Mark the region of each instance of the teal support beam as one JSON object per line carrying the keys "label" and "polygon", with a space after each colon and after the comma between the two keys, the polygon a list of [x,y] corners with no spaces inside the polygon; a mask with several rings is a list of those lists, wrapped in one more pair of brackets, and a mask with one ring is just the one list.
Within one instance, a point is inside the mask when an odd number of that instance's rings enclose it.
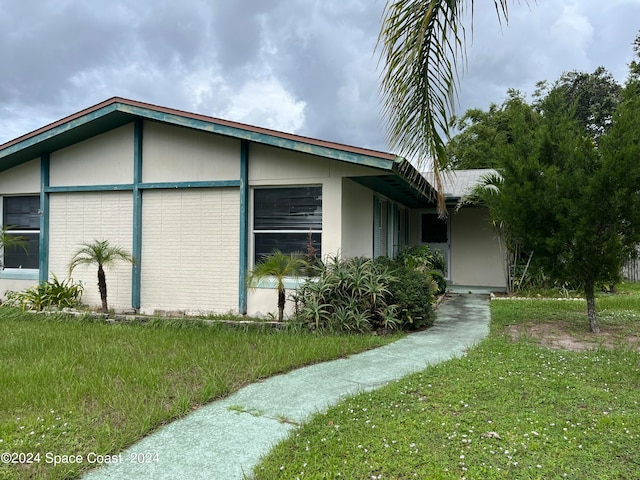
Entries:
{"label": "teal support beam", "polygon": [[139,309],[141,304],[141,268],[142,246],[142,189],[139,187],[142,181],[143,141],[143,123],[142,119],[138,118],[134,121],[134,156],[133,189],[133,222],[132,245],[132,253],[134,258],[134,262],[132,270],[132,298],[131,302],[133,308]]}
{"label": "teal support beam", "polygon": [[50,181],[50,157],[48,153],[41,156],[40,163],[40,226],[39,249],[39,283],[45,283],[48,281],[49,262],[49,230],[50,208],[50,199],[47,191]]}
{"label": "teal support beam", "polygon": [[240,197],[240,231],[239,248],[240,252],[239,265],[239,310],[241,314],[247,314],[247,293],[246,276],[248,267],[249,223],[248,217],[249,213],[249,182],[248,178],[249,158],[249,142],[245,140],[241,141],[240,162],[240,189],[239,193]]}

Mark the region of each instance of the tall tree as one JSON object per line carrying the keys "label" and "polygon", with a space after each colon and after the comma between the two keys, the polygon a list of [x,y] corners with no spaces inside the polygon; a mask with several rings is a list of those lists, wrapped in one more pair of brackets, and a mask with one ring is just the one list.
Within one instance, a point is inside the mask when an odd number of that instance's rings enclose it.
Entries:
{"label": "tall tree", "polygon": [[[500,141],[492,142],[481,136],[477,146],[485,150],[483,156],[497,158],[501,180],[486,184],[492,188],[477,191],[483,203],[489,207],[494,223],[506,228],[499,233],[514,245],[518,245],[527,252],[526,259],[533,252],[538,263],[551,278],[582,289],[585,294],[590,327],[593,332],[599,331],[596,309],[595,293],[599,284],[615,282],[625,261],[635,252],[640,240],[640,142],[637,135],[640,130],[640,91],[637,77],[633,75],[634,63],[631,63],[631,74],[614,110],[608,118],[596,109],[585,115],[585,104],[591,108],[599,102],[588,97],[602,95],[603,90],[585,88],[580,102],[563,88],[550,88],[534,106],[520,106],[521,111],[536,110],[537,121],[523,123],[524,115],[509,116],[512,123],[506,131],[527,132],[522,135],[513,135],[510,142]],[[490,115],[473,115],[481,120],[466,127],[473,132],[500,131],[496,126],[500,111],[494,109]],[[604,128],[596,140],[590,125],[595,118],[604,119]],[[586,83],[593,78],[581,77]]]}
{"label": "tall tree", "polygon": [[[596,142],[611,127],[613,116],[622,98],[622,86],[617,83],[612,74],[603,67],[598,67],[592,74],[578,71],[565,72],[555,83],[552,88],[564,98],[564,102],[575,109],[575,118],[589,133]],[[544,109],[544,104],[539,106]]]}
{"label": "tall tree", "polygon": [[536,129],[540,119],[539,113],[527,103],[523,94],[516,90],[508,90],[508,98],[500,105],[492,103],[486,112],[479,109],[468,110],[460,119],[454,119],[453,126],[460,132],[451,139],[447,146],[451,168],[458,169],[495,168],[501,165],[503,155],[515,155],[514,148],[530,149],[531,134]]}
{"label": "tall tree", "polygon": [[[447,168],[448,158],[445,146],[449,135],[449,124],[454,111],[454,100],[457,88],[457,67],[459,58],[464,57],[466,32],[462,22],[464,14],[468,11],[473,14],[473,0],[394,0],[387,4],[379,38],[384,71],[381,84],[387,127],[387,135],[390,146],[401,155],[417,160],[420,168],[434,170],[436,190],[442,192],[442,171]],[[507,0],[493,0],[499,21],[506,21],[508,17]],[[440,196],[438,202],[440,213],[446,212],[444,197]]]}
{"label": "tall tree", "polygon": [[559,91],[552,91],[545,101],[545,109],[541,126],[536,136],[536,148],[528,155],[506,160],[501,170],[504,179],[499,196],[499,213],[508,225],[509,231],[527,250],[535,253],[537,259],[551,277],[582,289],[587,302],[587,310],[591,332],[599,332],[595,300],[595,293],[599,284],[616,282],[622,266],[640,242],[640,173],[637,167],[640,156],[640,142],[636,139],[640,126],[640,100],[637,96],[621,105],[614,116],[610,131],[602,136],[600,147],[586,133],[583,125],[575,117],[575,111],[567,108],[566,100]]}

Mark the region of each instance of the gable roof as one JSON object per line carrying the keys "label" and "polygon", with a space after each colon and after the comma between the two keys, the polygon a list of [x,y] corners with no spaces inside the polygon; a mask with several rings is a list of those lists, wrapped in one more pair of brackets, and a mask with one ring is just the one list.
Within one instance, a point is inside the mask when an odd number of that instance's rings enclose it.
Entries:
{"label": "gable roof", "polygon": [[12,140],[0,146],[0,172],[48,153],[55,151],[129,123],[139,118],[185,127],[327,158],[374,168],[386,171],[384,175],[362,178],[360,183],[379,187],[387,195],[408,205],[430,202],[435,193],[425,178],[405,159],[393,154],[316,139],[164,107],[118,97],[114,97]]}

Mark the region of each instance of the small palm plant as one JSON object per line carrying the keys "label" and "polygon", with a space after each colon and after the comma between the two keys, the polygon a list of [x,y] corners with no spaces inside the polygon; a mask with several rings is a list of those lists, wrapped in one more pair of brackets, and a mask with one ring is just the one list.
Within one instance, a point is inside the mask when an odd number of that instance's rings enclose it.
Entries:
{"label": "small palm plant", "polygon": [[256,264],[252,270],[248,272],[247,281],[250,288],[256,288],[258,283],[262,280],[272,278],[276,281],[276,285],[278,294],[278,317],[279,321],[283,322],[284,311],[286,298],[286,294],[284,282],[285,278],[297,278],[304,274],[307,264],[302,255],[298,253],[285,254],[278,250],[274,250],[271,254],[265,256],[259,261]]}
{"label": "small palm plant", "polygon": [[81,248],[77,250],[73,257],[69,266],[69,276],[78,265],[98,265],[98,285],[102,306],[102,313],[108,313],[106,277],[104,267],[117,261],[134,262],[132,255],[125,250],[119,247],[111,245],[108,240],[95,240],[91,243],[82,244]]}

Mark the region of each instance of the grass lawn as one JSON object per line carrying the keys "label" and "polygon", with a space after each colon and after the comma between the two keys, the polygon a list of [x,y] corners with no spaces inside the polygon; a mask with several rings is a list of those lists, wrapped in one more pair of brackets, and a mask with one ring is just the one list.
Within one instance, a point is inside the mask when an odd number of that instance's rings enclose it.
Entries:
{"label": "grass lawn", "polygon": [[[581,301],[540,299],[494,301],[491,306],[492,326],[489,338],[460,358],[434,366],[376,391],[355,396],[316,416],[273,450],[255,470],[255,479],[411,479],[517,479],[596,478],[603,479],[640,478],[640,354],[637,341],[640,336],[640,285],[622,285],[616,295],[601,296],[597,302],[603,334],[596,337],[589,333],[585,303]],[[547,336],[553,336],[558,342],[549,342]]]}
{"label": "grass lawn", "polygon": [[[72,478],[88,467],[86,456],[91,452],[101,455],[116,453],[170,420],[185,415],[200,405],[231,393],[248,383],[304,365],[339,357],[387,343],[395,337],[347,335],[316,335],[256,328],[239,329],[189,320],[177,321],[160,320],[146,324],[108,324],[97,321],[23,314],[17,310],[0,307],[0,452],[14,452],[12,457],[2,456],[0,479],[36,478],[57,479]],[[83,465],[64,465],[53,468],[51,455],[83,455]]]}

